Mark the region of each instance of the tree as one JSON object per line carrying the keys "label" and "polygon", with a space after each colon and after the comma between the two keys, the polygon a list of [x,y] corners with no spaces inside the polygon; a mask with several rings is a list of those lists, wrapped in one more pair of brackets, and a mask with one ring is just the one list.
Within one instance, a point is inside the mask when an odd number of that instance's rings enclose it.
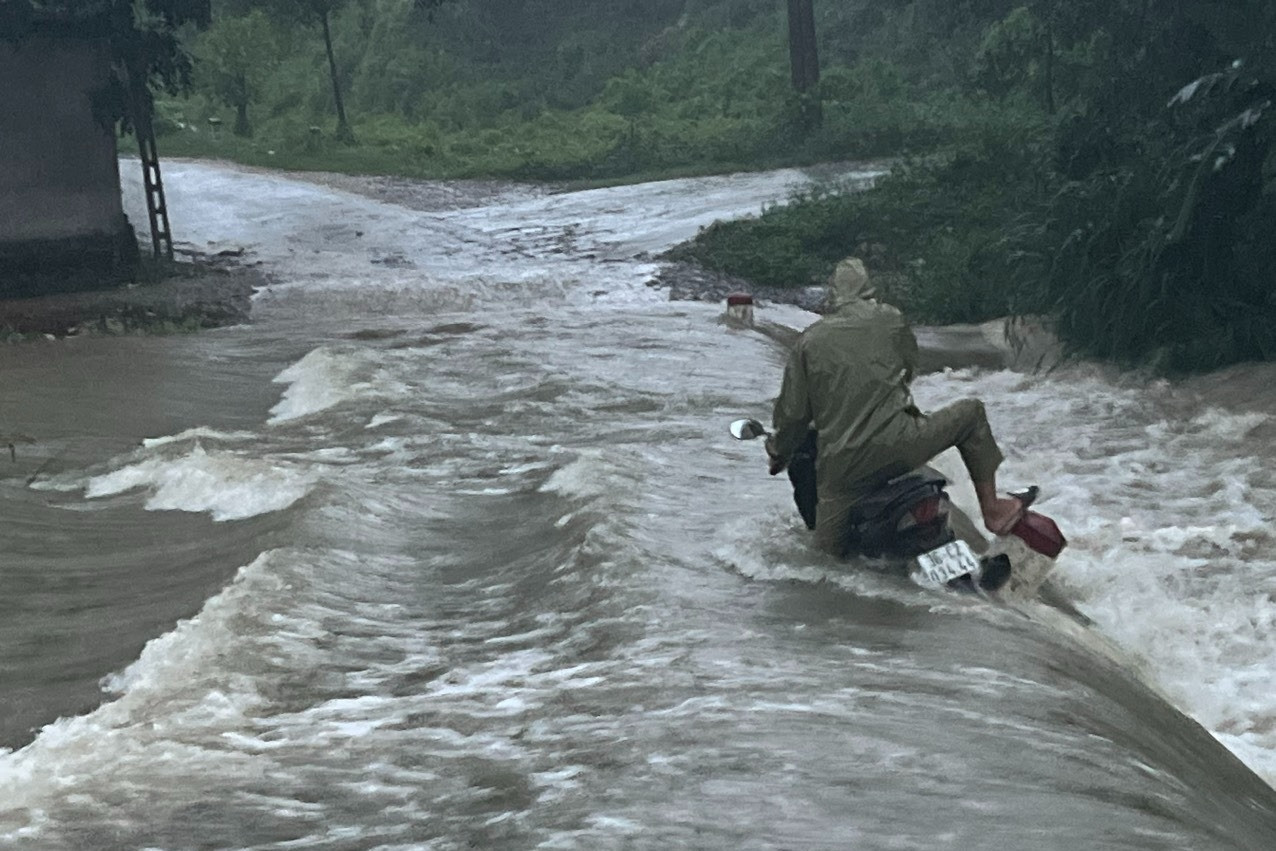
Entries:
{"label": "tree", "polygon": [[1043,47],[1053,55],[1053,42],[1046,39],[1047,30],[1028,6],[1021,6],[1012,11],[1006,18],[989,25],[975,56],[972,78],[977,87],[997,97],[1003,97],[1030,82],[1037,82],[1046,68],[1045,103],[1048,112],[1054,112],[1051,73],[1052,63],[1049,57],[1042,61],[1040,54]]}
{"label": "tree", "polygon": [[[248,3],[232,3],[231,6],[259,6],[282,23],[288,24],[300,22],[306,24],[318,24],[322,35],[330,76],[337,119],[336,138],[345,144],[353,144],[356,140],[347,117],[341,81],[332,40],[331,23],[332,17],[348,4],[349,0],[248,0]],[[414,11],[428,15],[447,0],[409,0]]]}
{"label": "tree", "polygon": [[1276,73],[1271,36],[1276,10],[1267,0],[1122,0],[1082,16],[1074,4],[1046,3],[1060,44],[1079,43],[1087,27],[1104,38],[1092,40],[1092,81],[1069,106],[1055,135],[1062,187],[1033,217],[1039,240],[1033,254],[1041,264],[1044,307],[1053,314],[1057,333],[1077,351],[1125,362],[1148,360],[1170,370],[1213,368],[1244,359],[1276,359],[1276,250],[1276,109]]}
{"label": "tree", "polygon": [[240,136],[252,135],[247,108],[257,97],[264,78],[270,70],[278,48],[270,22],[258,9],[246,16],[221,18],[200,38],[195,47],[195,54],[198,61],[196,77],[200,85],[216,98],[236,111],[233,133]]}
{"label": "tree", "polygon": [[821,117],[818,98],[815,91],[819,78],[819,68],[813,6],[813,0],[787,0],[788,26],[792,84],[800,99],[803,122],[809,125],[819,125]]}
{"label": "tree", "polygon": [[299,22],[306,24],[318,24],[322,33],[333,92],[334,102],[337,119],[336,138],[343,143],[352,144],[356,141],[347,118],[340,79],[331,34],[331,17],[347,4],[348,0],[261,0],[260,5],[264,6],[266,11],[281,22],[287,24]]}

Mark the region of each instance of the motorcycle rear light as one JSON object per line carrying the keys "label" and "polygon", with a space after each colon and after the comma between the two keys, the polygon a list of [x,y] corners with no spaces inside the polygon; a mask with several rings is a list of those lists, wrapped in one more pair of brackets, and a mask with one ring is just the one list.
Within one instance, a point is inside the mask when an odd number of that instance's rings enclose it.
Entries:
{"label": "motorcycle rear light", "polygon": [[926,524],[931,522],[938,516],[941,505],[941,500],[939,496],[934,496],[926,499],[914,505],[910,508],[909,512],[918,524]]}

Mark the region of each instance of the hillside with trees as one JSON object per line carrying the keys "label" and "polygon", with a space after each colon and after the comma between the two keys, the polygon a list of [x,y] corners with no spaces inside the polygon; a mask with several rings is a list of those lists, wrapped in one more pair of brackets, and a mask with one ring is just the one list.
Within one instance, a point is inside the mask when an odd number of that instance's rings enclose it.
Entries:
{"label": "hillside with trees", "polygon": [[220,156],[263,165],[436,177],[475,176],[537,180],[605,181],[854,159],[891,158],[898,164],[875,191],[859,194],[827,186],[757,219],[713,227],[677,255],[767,284],[803,286],[820,279],[841,255],[863,253],[894,299],[922,320],[978,320],[1011,312],[1049,314],[1067,343],[1084,354],[1171,369],[1201,368],[1276,354],[1272,121],[1276,9],[1259,0],[789,0],[440,0],[219,0],[211,29],[187,39],[194,61],[194,95],[161,102],[165,152]]}
{"label": "hillside with trees", "polygon": [[[790,71],[787,4],[766,0],[652,0],[606,3],[595,0],[345,0],[223,0],[214,4],[214,26],[191,43],[197,70],[195,96],[165,103],[171,151],[218,153],[263,164],[437,176],[498,176],[522,179],[630,179],[638,175],[712,171],[926,150],[981,128],[1021,122],[1014,105],[965,97],[956,86],[959,54],[973,50],[981,31],[975,26],[956,34],[944,21],[924,19],[906,3],[890,16],[868,2],[810,4],[818,46],[818,83],[808,77],[800,94]],[[223,129],[213,147],[209,118]],[[820,121],[811,121],[812,103],[818,105]],[[944,40],[966,44],[958,51]]]}

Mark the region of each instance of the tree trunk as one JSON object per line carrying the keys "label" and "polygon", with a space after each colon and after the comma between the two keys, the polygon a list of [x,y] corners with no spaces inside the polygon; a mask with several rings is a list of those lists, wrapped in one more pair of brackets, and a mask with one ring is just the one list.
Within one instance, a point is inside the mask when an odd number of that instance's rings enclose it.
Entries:
{"label": "tree trunk", "polygon": [[236,136],[245,137],[251,136],[251,128],[248,115],[248,104],[246,100],[241,100],[235,104],[236,114],[235,122],[232,131]]}
{"label": "tree trunk", "polygon": [[331,37],[328,12],[326,10],[321,13],[322,28],[327,56],[329,64],[335,104],[338,119],[336,138],[340,141],[347,144],[353,144],[355,139],[347,121]]}
{"label": "tree trunk", "polygon": [[1054,81],[1055,45],[1052,28],[1047,22],[1045,29],[1044,36],[1045,55],[1044,60],[1044,74],[1045,104],[1048,114],[1053,116],[1055,112]]}
{"label": "tree trunk", "polygon": [[788,0],[788,27],[792,84],[799,97],[802,124],[809,128],[820,125],[822,118],[818,94],[815,90],[819,80],[819,67],[813,7],[813,0]]}
{"label": "tree trunk", "polygon": [[809,92],[819,81],[819,69],[813,9],[813,0],[788,0],[788,19],[792,85],[800,95]]}

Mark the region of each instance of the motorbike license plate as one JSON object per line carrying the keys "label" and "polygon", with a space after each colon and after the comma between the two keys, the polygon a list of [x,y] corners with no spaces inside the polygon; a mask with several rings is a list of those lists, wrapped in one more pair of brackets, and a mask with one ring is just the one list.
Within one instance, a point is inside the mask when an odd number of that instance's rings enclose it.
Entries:
{"label": "motorbike license plate", "polygon": [[974,553],[964,541],[957,540],[918,556],[917,560],[920,571],[920,579],[926,583],[941,586],[952,580],[965,574],[978,575],[980,569],[978,559]]}

